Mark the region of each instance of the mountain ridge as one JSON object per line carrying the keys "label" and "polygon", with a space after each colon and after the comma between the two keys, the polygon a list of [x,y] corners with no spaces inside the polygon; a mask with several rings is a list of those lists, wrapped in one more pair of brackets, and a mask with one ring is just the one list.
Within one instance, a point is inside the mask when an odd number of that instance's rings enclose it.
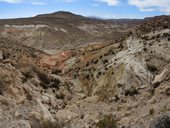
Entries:
{"label": "mountain ridge", "polygon": [[[139,23],[141,21],[137,20],[138,21],[130,20],[111,20],[113,21],[107,20],[102,20],[91,18],[85,17],[68,12],[59,11],[61,12],[56,12],[48,14],[40,15],[30,18],[18,19],[4,20],[0,20],[1,31],[5,37],[12,37],[13,40],[17,40],[22,41],[22,43],[28,46],[31,46],[35,48],[44,49],[54,50],[61,46],[66,46],[69,44],[71,44],[73,48],[75,44],[76,45],[82,45],[86,43],[88,41],[93,43],[96,40],[103,38],[103,36],[111,34],[113,32],[119,31],[119,29],[122,29],[122,31],[129,27]],[[15,31],[18,36],[12,35],[15,33],[10,33],[10,31]],[[102,39],[101,41],[98,42],[102,42]],[[47,45],[50,44],[51,46]],[[38,36],[33,36],[36,35]],[[89,37],[91,38],[86,38]]]}

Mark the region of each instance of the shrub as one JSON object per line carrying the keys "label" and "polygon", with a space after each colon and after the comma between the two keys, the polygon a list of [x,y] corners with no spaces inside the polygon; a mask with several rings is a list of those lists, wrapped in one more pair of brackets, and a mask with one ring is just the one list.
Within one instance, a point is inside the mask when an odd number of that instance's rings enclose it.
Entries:
{"label": "shrub", "polygon": [[152,107],[149,111],[149,114],[152,115],[153,115],[155,111]]}
{"label": "shrub", "polygon": [[94,60],[94,64],[97,64],[98,62],[98,60]]}
{"label": "shrub", "polygon": [[144,36],[142,39],[147,41],[148,39],[149,41],[149,36]]}
{"label": "shrub", "polygon": [[117,128],[117,123],[115,119],[114,119],[112,115],[108,115],[110,116],[106,116],[95,125],[99,128]]}
{"label": "shrub", "polygon": [[158,70],[157,67],[156,67],[153,65],[147,65],[147,69],[151,72],[153,73],[154,72]]}
{"label": "shrub", "polygon": [[147,52],[147,48],[145,47],[142,49],[146,52]]}
{"label": "shrub", "polygon": [[50,76],[44,71],[36,67],[34,67],[34,71],[37,75],[41,81],[41,84],[44,89],[47,89],[49,87],[58,88],[60,83],[60,80],[52,77]]}
{"label": "shrub", "polygon": [[100,58],[101,60],[103,56],[101,54]]}
{"label": "shrub", "polygon": [[52,73],[57,75],[62,73],[62,70],[56,69],[53,71],[52,72]]}
{"label": "shrub", "polygon": [[64,100],[65,96],[65,94],[61,92],[57,94],[56,93],[56,98],[59,99],[60,99]]}
{"label": "shrub", "polygon": [[131,88],[125,91],[125,96],[133,96],[140,93],[138,91],[136,88],[132,87]]}
{"label": "shrub", "polygon": [[4,85],[3,81],[0,79],[0,95],[3,95]]}
{"label": "shrub", "polygon": [[9,58],[10,57],[10,53],[6,52],[3,52],[3,58],[4,60]]}
{"label": "shrub", "polygon": [[103,64],[109,63],[108,62],[108,60],[106,58],[104,61],[103,59]]}
{"label": "shrub", "polygon": [[99,78],[102,74],[102,72],[98,71],[100,72],[98,72],[96,77]]}
{"label": "shrub", "polygon": [[84,77],[89,80],[90,79],[90,75],[88,74]]}
{"label": "shrub", "polygon": [[87,68],[89,66],[89,62],[87,62],[86,65]]}
{"label": "shrub", "polygon": [[46,84],[50,84],[50,81],[47,74],[45,72],[38,70],[36,70],[36,72],[40,80]]}
{"label": "shrub", "polygon": [[170,35],[169,33],[163,33],[163,37],[169,37]]}

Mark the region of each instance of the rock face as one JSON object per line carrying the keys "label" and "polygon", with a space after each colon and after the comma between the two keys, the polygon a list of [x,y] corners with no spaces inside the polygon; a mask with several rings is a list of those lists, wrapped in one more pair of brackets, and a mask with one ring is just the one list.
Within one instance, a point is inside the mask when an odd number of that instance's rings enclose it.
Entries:
{"label": "rock face", "polygon": [[170,117],[165,115],[163,116],[161,116],[156,118],[151,122],[150,127],[151,128],[170,128]]}

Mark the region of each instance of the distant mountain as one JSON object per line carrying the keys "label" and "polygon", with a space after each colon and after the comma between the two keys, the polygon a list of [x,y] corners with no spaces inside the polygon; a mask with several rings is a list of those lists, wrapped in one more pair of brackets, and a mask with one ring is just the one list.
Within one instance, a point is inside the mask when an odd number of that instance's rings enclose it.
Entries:
{"label": "distant mountain", "polygon": [[77,15],[70,12],[62,11],[58,11],[60,12],[56,12],[48,14],[41,14],[34,17],[37,18],[55,18],[68,19],[78,19],[76,18],[80,19],[84,19],[86,18],[80,15]]}
{"label": "distant mountain", "polygon": [[[43,50],[54,50],[62,46],[69,47],[73,47],[74,49],[74,45],[82,45],[90,42],[93,43],[97,41],[100,42],[104,39],[108,41],[112,41],[113,37],[112,39],[105,39],[111,36],[109,35],[116,35],[113,33],[121,30],[124,31],[125,29],[130,27],[139,22],[137,21],[141,21],[139,20],[121,19],[106,20],[95,18],[86,17],[79,15],[71,13],[72,12],[58,11],[60,12],[56,12],[48,14],[44,14],[38,15],[34,17],[17,19],[12,19],[0,20],[0,28],[1,36],[10,38],[13,40],[17,40],[21,41],[25,45],[29,46]],[[15,33],[14,33],[10,31],[15,31]],[[120,34],[116,34],[117,36]]]}

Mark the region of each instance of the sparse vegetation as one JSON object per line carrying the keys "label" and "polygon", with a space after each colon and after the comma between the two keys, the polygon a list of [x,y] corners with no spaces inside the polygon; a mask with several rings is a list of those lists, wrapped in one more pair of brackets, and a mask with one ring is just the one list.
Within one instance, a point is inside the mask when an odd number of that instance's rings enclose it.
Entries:
{"label": "sparse vegetation", "polygon": [[150,116],[151,115],[154,115],[155,111],[152,107],[149,111]]}
{"label": "sparse vegetation", "polygon": [[154,73],[158,70],[157,67],[153,66],[155,65],[149,65],[148,63],[147,68],[150,72]]}
{"label": "sparse vegetation", "polygon": [[96,124],[98,128],[117,128],[117,121],[112,117],[114,116],[110,115],[108,116],[104,116],[103,119],[102,119]]}
{"label": "sparse vegetation", "polygon": [[60,80],[52,77],[48,75],[45,71],[41,70],[40,68],[34,67],[33,69],[34,71],[38,76],[41,82],[42,87],[45,89],[49,88],[50,87],[59,88]]}
{"label": "sparse vegetation", "polygon": [[107,58],[106,60],[105,58],[103,61],[103,64],[107,64],[108,62]]}
{"label": "sparse vegetation", "polygon": [[132,87],[131,88],[125,91],[125,96],[133,96],[139,94],[138,90],[136,88]]}
{"label": "sparse vegetation", "polygon": [[57,99],[61,99],[64,100],[65,96],[65,94],[61,92],[59,93],[57,93],[56,96]]}
{"label": "sparse vegetation", "polygon": [[4,83],[2,79],[0,77],[0,95],[3,95],[4,87]]}
{"label": "sparse vegetation", "polygon": [[145,47],[143,48],[144,52],[147,52],[148,49]]}

